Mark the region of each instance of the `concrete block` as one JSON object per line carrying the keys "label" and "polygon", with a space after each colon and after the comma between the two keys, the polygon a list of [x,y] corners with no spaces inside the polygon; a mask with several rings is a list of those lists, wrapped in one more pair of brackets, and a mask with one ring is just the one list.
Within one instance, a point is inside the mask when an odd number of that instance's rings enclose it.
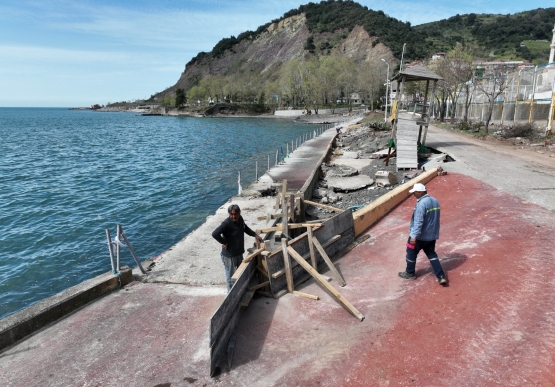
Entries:
{"label": "concrete block", "polygon": [[396,175],[390,172],[386,171],[377,171],[375,175],[375,181],[376,185],[381,186],[389,186],[397,184],[398,181]]}

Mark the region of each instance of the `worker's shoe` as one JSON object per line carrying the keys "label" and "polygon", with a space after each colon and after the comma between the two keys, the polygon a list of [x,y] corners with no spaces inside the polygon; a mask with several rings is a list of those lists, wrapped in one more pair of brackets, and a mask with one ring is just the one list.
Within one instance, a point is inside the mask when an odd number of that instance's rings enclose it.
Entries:
{"label": "worker's shoe", "polygon": [[445,277],[444,276],[440,276],[439,278],[438,276],[438,283],[441,285],[443,285],[447,284],[447,281]]}
{"label": "worker's shoe", "polygon": [[416,279],[416,275],[414,273],[400,272],[398,274],[399,277],[406,279],[414,280]]}

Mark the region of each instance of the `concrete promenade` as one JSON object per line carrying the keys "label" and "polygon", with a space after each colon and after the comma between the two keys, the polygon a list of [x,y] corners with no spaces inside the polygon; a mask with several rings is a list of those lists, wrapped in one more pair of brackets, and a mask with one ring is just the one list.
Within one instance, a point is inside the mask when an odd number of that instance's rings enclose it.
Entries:
{"label": "concrete promenade", "polygon": [[[161,275],[153,282],[135,282],[87,306],[0,354],[0,385],[7,386],[254,386],[549,386],[555,385],[555,313],[551,305],[555,296],[555,262],[551,239],[555,231],[553,212],[462,173],[451,173],[448,163],[443,166],[449,173],[427,183],[429,193],[441,201],[442,227],[437,249],[449,281],[446,287],[438,286],[426,257],[419,255],[416,281],[401,280],[396,273],[404,269],[405,243],[414,200],[411,196],[365,233],[368,238],[337,261],[336,265],[348,285],[341,288],[332,280],[332,285],[366,317],[361,323],[340,306],[321,288],[310,280],[297,290],[320,296],[318,301],[288,294],[279,299],[254,298],[239,323],[232,370],[215,378],[209,378],[208,320],[223,298],[223,284],[204,284],[164,283],[162,271],[178,270],[179,262],[167,259],[168,265],[155,264]],[[204,256],[194,257],[192,265],[200,265],[213,254],[212,250]],[[187,236],[190,244],[201,243]]]}

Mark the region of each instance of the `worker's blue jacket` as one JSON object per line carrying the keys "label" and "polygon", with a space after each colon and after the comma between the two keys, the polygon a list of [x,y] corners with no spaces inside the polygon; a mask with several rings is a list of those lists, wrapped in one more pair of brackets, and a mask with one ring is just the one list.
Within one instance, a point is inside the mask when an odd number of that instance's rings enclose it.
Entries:
{"label": "worker's blue jacket", "polygon": [[417,200],[410,224],[409,231],[410,237],[418,240],[427,241],[437,240],[439,238],[440,222],[440,206],[438,201],[427,194]]}

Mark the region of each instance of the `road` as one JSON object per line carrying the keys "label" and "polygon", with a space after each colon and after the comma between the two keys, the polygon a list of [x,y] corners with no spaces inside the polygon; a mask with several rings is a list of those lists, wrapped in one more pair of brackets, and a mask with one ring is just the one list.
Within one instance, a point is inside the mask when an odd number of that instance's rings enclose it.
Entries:
{"label": "road", "polygon": [[444,164],[444,170],[465,174],[489,184],[500,190],[512,194],[525,201],[533,203],[555,212],[555,156],[550,157],[550,152],[543,147],[538,147],[538,152],[533,149],[521,149],[517,146],[493,140],[484,141],[473,136],[430,126],[427,136],[426,145],[446,153],[457,161]]}

